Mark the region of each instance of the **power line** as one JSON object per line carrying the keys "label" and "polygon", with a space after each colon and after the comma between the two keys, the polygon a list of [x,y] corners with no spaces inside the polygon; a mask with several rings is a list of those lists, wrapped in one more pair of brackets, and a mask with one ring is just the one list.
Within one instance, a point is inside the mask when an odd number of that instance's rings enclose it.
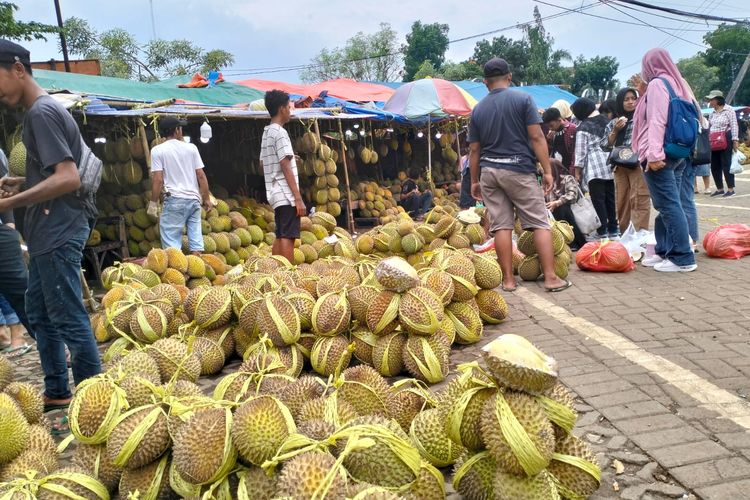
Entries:
{"label": "power line", "polygon": [[742,24],[747,24],[749,21],[733,18],[729,18],[720,16],[716,16],[704,14],[699,14],[681,10],[651,4],[637,0],[613,0],[623,4],[629,4],[632,6],[639,6],[644,8],[666,12],[682,16],[695,18],[703,20],[709,20]]}
{"label": "power line", "polygon": [[[651,25],[639,20],[639,22],[626,21],[596,14],[585,12],[578,12],[581,14],[592,17],[616,22],[622,24],[649,27],[655,27]],[[533,0],[537,3],[540,3],[549,6],[572,12],[568,8],[550,3],[543,0]],[[690,29],[685,31],[702,32],[712,31],[709,29]],[[675,29],[677,28],[665,27],[659,27],[660,30],[666,30]],[[602,1],[602,4],[609,5],[606,1]]]}
{"label": "power line", "polygon": [[[323,64],[308,63],[308,64],[270,68],[231,69],[222,72],[228,76],[240,76],[271,73],[279,73],[291,71],[297,71],[305,69],[311,69],[324,66]],[[520,29],[534,24],[537,20],[532,20],[521,23],[518,23],[500,28],[447,41],[449,45],[477,38],[483,38],[487,36],[515,29]],[[599,2],[594,2],[572,9],[542,17],[542,21],[553,19],[575,13],[583,13],[583,11],[598,6]],[[344,63],[353,63],[393,56],[402,54],[398,51],[379,55],[345,60]]]}
{"label": "power line", "polygon": [[[704,13],[708,12],[713,9],[715,4],[719,7],[723,2],[723,0],[702,0],[701,4],[700,4],[696,10],[697,13]],[[671,45],[675,42],[676,38],[666,37],[659,45],[665,48],[669,47]],[[683,29],[687,27],[687,23],[685,20],[680,26],[681,30],[675,34],[681,34],[685,32]]]}

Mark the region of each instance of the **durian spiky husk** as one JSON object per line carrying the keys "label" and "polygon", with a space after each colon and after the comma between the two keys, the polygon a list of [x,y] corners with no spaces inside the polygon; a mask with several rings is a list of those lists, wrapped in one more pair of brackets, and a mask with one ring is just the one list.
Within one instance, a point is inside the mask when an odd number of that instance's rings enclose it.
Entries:
{"label": "durian spiky husk", "polygon": [[505,334],[492,341],[482,349],[483,356],[489,369],[498,382],[511,388],[527,392],[531,394],[539,394],[551,388],[557,380],[557,362],[552,358],[541,351],[525,338],[515,334]]}

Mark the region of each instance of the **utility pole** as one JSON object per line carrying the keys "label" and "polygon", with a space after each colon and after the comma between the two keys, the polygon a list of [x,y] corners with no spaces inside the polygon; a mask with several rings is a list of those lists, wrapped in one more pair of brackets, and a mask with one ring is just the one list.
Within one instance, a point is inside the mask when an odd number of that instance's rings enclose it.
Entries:
{"label": "utility pole", "polygon": [[726,100],[727,104],[731,104],[747,72],[750,67],[750,54],[749,52],[735,79],[727,95]]}
{"label": "utility pole", "polygon": [[64,61],[65,71],[69,73],[71,72],[69,59],[66,40],[65,35],[63,29],[63,22],[59,0],[54,0],[58,25],[60,29],[60,34],[61,46],[63,54]]}

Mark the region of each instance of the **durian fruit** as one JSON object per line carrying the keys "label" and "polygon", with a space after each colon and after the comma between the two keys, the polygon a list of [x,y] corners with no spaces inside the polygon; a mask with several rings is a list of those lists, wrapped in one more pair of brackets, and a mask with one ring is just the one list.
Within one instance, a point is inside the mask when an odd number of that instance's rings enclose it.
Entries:
{"label": "durian fruit", "polygon": [[350,343],[342,336],[338,335],[334,337],[321,337],[316,340],[311,350],[310,360],[313,368],[318,374],[325,376],[329,376],[341,371],[349,366],[354,346],[352,345],[350,350]]}
{"label": "durian fruit", "polygon": [[297,418],[300,423],[315,421],[323,421],[333,425],[337,428],[358,417],[357,413],[352,405],[335,397],[321,397],[309,400],[302,405]]}
{"label": "durian fruit", "polygon": [[354,344],[354,356],[361,362],[367,365],[372,365],[372,350],[378,338],[378,336],[371,332],[364,326],[357,326],[351,330],[350,335],[351,339]]}
{"label": "durian fruit", "polygon": [[349,289],[347,292],[347,299],[350,305],[351,311],[351,318],[362,324],[366,323],[367,313],[368,307],[379,293],[378,289],[372,286],[364,285],[360,285]]}
{"label": "durian fruit", "polygon": [[311,321],[313,330],[317,335],[326,336],[334,336],[343,333],[349,326],[351,318],[351,309],[347,300],[345,290],[340,292],[332,292],[318,298],[313,309]]}
{"label": "durian fruit", "polygon": [[337,389],[338,400],[348,402],[355,410],[358,415],[376,415],[385,416],[389,415],[389,403],[393,393],[391,387],[381,374],[372,367],[367,365],[359,365],[345,369],[342,373],[343,381]]}
{"label": "durian fruit", "polygon": [[122,469],[114,465],[107,454],[105,444],[89,445],[82,443],[78,443],[73,453],[72,459],[72,463],[100,481],[111,492],[117,488],[122,474]]}
{"label": "durian fruit", "polygon": [[475,279],[478,287],[482,289],[489,290],[497,288],[502,283],[502,271],[494,253],[488,254],[474,254],[473,261],[475,269]]}
{"label": "durian fruit", "polygon": [[426,268],[419,271],[423,285],[439,296],[444,306],[448,305],[452,301],[454,293],[454,287],[453,280],[449,274],[441,270],[433,268]]}
{"label": "durian fruit", "polygon": [[170,468],[170,454],[166,453],[157,460],[137,469],[127,469],[123,471],[118,488],[119,494],[127,498],[130,495],[135,495],[142,500],[169,500],[175,497],[170,484],[169,472]]}
{"label": "durian fruit", "polygon": [[403,351],[406,344],[407,336],[399,330],[388,335],[379,337],[373,347],[372,355],[373,357],[373,365],[381,375],[388,377],[396,376],[401,373],[404,367],[403,356]]}
{"label": "durian fruit", "polygon": [[467,370],[449,383],[446,389],[440,396],[437,408],[442,412],[445,420],[446,431],[449,437],[456,443],[471,451],[478,451],[485,448],[481,427],[482,415],[487,402],[497,391],[489,379],[480,372],[473,370]]}
{"label": "durian fruit", "polygon": [[519,237],[517,244],[518,250],[527,256],[537,254],[537,253],[534,241],[534,235],[533,231],[523,231]]}
{"label": "durian fruit", "polygon": [[601,472],[593,452],[587,443],[572,435],[567,435],[557,442],[555,452],[547,470],[555,478],[562,496],[566,498],[587,498],[597,491],[600,485],[601,477]]}
{"label": "durian fruit", "polygon": [[397,382],[394,386],[395,393],[391,396],[389,406],[389,416],[398,422],[405,432],[409,432],[413,419],[422,411],[433,407],[429,395],[419,388],[405,387],[405,382]]}
{"label": "durian fruit", "polygon": [[402,352],[404,366],[409,373],[416,378],[431,384],[437,383],[445,379],[448,374],[449,368],[449,348],[440,342],[437,336],[427,337],[416,335],[411,335],[407,340]]}
{"label": "durian fruit", "polygon": [[496,500],[516,500],[520,498],[555,500],[560,500],[560,496],[552,476],[547,471],[543,471],[536,475],[531,477],[518,476],[504,472],[501,468],[496,471],[493,485]]}
{"label": "durian fruit", "polygon": [[21,478],[26,478],[28,473],[33,473],[40,477],[50,474],[58,468],[58,458],[56,450],[53,448],[53,452],[47,453],[31,449],[26,449],[15,458],[9,462],[0,466],[0,483],[10,481]]}
{"label": "durian fruit", "polygon": [[455,342],[461,344],[470,344],[478,342],[483,336],[483,324],[477,307],[475,310],[476,302],[454,302],[445,307],[445,315],[451,320],[455,328],[456,334]]}
{"label": "durian fruit", "polygon": [[393,333],[400,324],[398,319],[401,296],[393,291],[386,290],[382,290],[373,298],[367,308],[366,316],[366,327],[377,336],[385,336]]}
{"label": "durian fruit", "polygon": [[267,335],[274,345],[281,347],[295,343],[299,338],[301,331],[299,315],[292,304],[282,296],[278,295],[269,295],[257,305],[257,325],[260,331]]}
{"label": "durian fruit", "polygon": [[71,432],[80,442],[87,444],[99,444],[104,443],[112,431],[127,403],[122,393],[112,379],[102,375],[88,379],[80,384],[71,402],[68,415]]}
{"label": "durian fruit", "polygon": [[479,315],[483,322],[490,324],[498,324],[508,317],[508,307],[506,302],[500,293],[493,289],[482,289],[477,294],[475,299],[479,310]]}
{"label": "durian fruit", "polygon": [[399,488],[413,482],[416,478],[420,468],[421,462],[419,453],[411,444],[409,438],[395,421],[377,416],[364,416],[353,420],[344,426],[343,431],[346,435],[368,438],[374,441],[374,445],[364,448],[347,449],[348,440],[342,440],[337,443],[338,454],[349,451],[345,456],[343,463],[349,473],[355,480],[389,488]]}
{"label": "durian fruit", "polygon": [[454,464],[464,450],[461,446],[452,441],[445,433],[443,416],[439,409],[427,409],[416,415],[411,424],[409,435],[419,451],[421,456],[435,467],[446,467]]}
{"label": "durian fruit", "polygon": [[182,427],[173,444],[173,465],[182,477],[191,484],[200,485],[213,483],[229,472],[235,465],[237,458],[237,450],[232,442],[231,431],[233,418],[231,411],[227,408],[213,408],[193,414]]}
{"label": "durian fruit", "polygon": [[110,497],[107,488],[99,481],[91,477],[83,470],[73,466],[69,466],[54,472],[48,475],[40,482],[36,497],[40,500],[62,500],[68,498],[72,498],[88,500],[97,500]]}
{"label": "durian fruit", "polygon": [[166,415],[162,407],[158,405],[149,405],[131,410],[121,415],[107,439],[107,455],[114,465],[128,469],[136,469],[144,466],[154,461],[166,451],[171,444]]}
{"label": "durian fruit", "polygon": [[576,422],[578,414],[575,408],[575,402],[572,393],[558,380],[554,385],[543,394],[536,399],[543,407],[555,430],[556,440],[559,442],[565,436],[571,433]]}
{"label": "durian fruit", "polygon": [[199,294],[196,300],[194,318],[199,327],[207,330],[224,326],[230,322],[232,317],[232,297],[230,291],[223,287],[211,287]]}
{"label": "durian fruit", "polygon": [[446,498],[445,483],[445,478],[439,470],[428,462],[423,460],[417,478],[403,494],[404,498],[408,500],[442,500]]}
{"label": "durian fruit", "polygon": [[169,256],[165,250],[158,248],[154,248],[148,252],[146,260],[145,267],[156,273],[161,275],[167,270],[169,262]]}
{"label": "durian fruit", "polygon": [[538,257],[536,254],[532,254],[525,257],[519,264],[518,269],[519,276],[525,281],[535,281],[542,275],[541,265]]}
{"label": "durian fruit", "polygon": [[443,305],[440,298],[428,288],[420,286],[408,290],[402,295],[399,304],[399,317],[404,328],[408,333],[419,335],[430,335],[439,329],[440,325],[444,318],[444,314]]}
{"label": "durian fruit", "polygon": [[[482,413],[481,424],[482,437],[489,452],[497,462],[500,470],[519,476],[535,476],[548,466],[555,448],[555,437],[554,430],[543,409],[536,401],[533,396],[520,392],[510,390],[503,393],[497,392],[486,402]],[[526,434],[526,439],[522,440],[516,436]]]}
{"label": "durian fruit", "polygon": [[494,459],[486,450],[472,455],[466,453],[459,458],[454,466],[453,485],[454,489],[464,498],[468,500],[486,500],[495,498],[495,478],[497,471],[497,466]]}
{"label": "durian fruit", "polygon": [[171,306],[164,305],[164,307],[160,307],[155,304],[147,303],[137,305],[130,318],[130,333],[139,341],[145,343],[152,343],[166,336],[168,326],[174,316]]}
{"label": "durian fruit", "polygon": [[174,338],[166,338],[158,340],[146,348],[146,352],[156,361],[161,376],[162,382],[167,382],[173,378],[180,380],[196,381],[200,374],[202,368],[199,356],[196,353],[188,352],[188,346]]}
{"label": "durian fruit", "polygon": [[15,400],[29,424],[35,424],[39,422],[43,415],[44,407],[44,402],[42,396],[41,391],[29,383],[23,382],[12,382],[6,387],[4,392]]}
{"label": "durian fruit", "polygon": [[415,269],[402,258],[398,257],[389,257],[380,261],[375,269],[375,277],[383,288],[401,293],[416,286],[421,282]]}
{"label": "durian fruit", "polygon": [[293,382],[286,387],[278,397],[287,407],[295,419],[296,419],[299,412],[302,406],[306,401],[321,397],[325,387],[323,383],[319,378],[309,375],[304,375]]}
{"label": "durian fruit", "polygon": [[558,372],[558,366],[555,360],[541,351],[525,338],[514,334],[504,334],[483,347],[482,353],[488,368],[496,380],[500,383],[511,388],[533,394],[539,394],[551,388],[557,380]]}
{"label": "durian fruit", "polygon": [[241,458],[247,462],[259,466],[274,456],[285,439],[296,430],[295,422],[288,408],[276,398],[268,395],[262,395],[247,400],[236,410],[231,431],[234,444],[238,451]]}
{"label": "durian fruit", "polygon": [[330,453],[316,451],[309,451],[296,456],[284,464],[278,479],[278,492],[281,497],[297,500],[303,500],[328,498],[335,499],[345,497],[347,481],[346,472]]}

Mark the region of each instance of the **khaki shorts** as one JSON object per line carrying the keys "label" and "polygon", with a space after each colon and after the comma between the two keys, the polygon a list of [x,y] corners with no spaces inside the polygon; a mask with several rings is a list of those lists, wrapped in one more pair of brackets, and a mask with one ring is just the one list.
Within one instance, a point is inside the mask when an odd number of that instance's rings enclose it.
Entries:
{"label": "khaki shorts", "polygon": [[521,173],[505,169],[484,167],[482,171],[480,182],[482,197],[490,217],[490,232],[513,229],[516,214],[521,222],[523,230],[544,229],[550,228],[547,210],[542,189],[537,180],[536,174],[528,173]]}

